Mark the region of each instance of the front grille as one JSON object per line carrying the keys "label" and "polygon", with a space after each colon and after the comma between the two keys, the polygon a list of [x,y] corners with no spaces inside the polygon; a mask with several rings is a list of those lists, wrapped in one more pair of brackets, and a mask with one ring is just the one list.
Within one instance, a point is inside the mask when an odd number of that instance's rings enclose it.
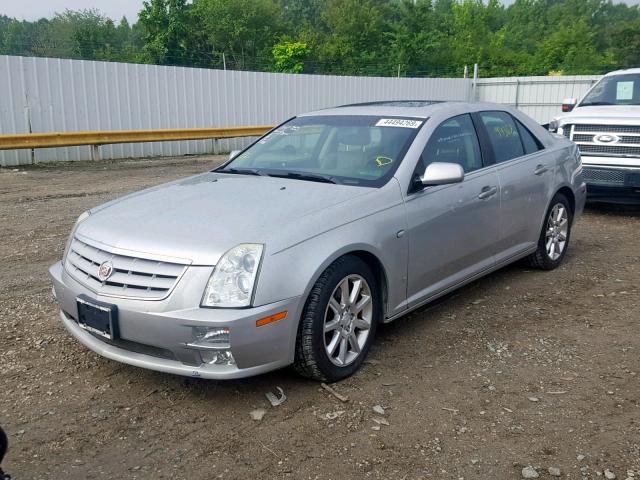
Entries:
{"label": "front grille", "polygon": [[640,157],[640,147],[630,147],[619,145],[609,145],[591,144],[587,145],[583,144],[579,144],[579,149],[582,154],[594,154],[602,156],[606,155],[613,156],[623,156]]}
{"label": "front grille", "polygon": [[608,133],[612,134],[627,133],[631,133],[640,134],[640,126],[612,125],[579,124],[575,124],[575,131],[585,132]]}
{"label": "front grille", "polygon": [[[571,125],[565,125],[563,132],[565,136],[577,144],[581,153],[585,155],[621,157],[640,157],[640,126],[584,124],[573,124]],[[601,135],[610,135],[618,137],[617,143],[609,143],[599,142],[595,139]]]}
{"label": "front grille", "polygon": [[595,183],[618,184],[624,184],[625,180],[625,172],[621,170],[609,170],[597,168],[583,168],[583,174],[584,178],[587,183]]}
{"label": "front grille", "polygon": [[[633,145],[640,146],[640,136],[619,136],[620,141],[616,145],[626,144],[627,145]],[[596,135],[592,134],[574,133],[572,140],[575,142],[588,142],[593,143]]]}
{"label": "front grille", "polygon": [[[171,291],[185,270],[187,265],[183,264],[165,262],[115,254],[88,244],[74,237],[70,246],[65,263],[65,270],[76,280],[98,294],[120,297],[137,298],[147,300],[157,300],[165,298]],[[101,264],[109,260],[113,266],[113,274],[105,281],[100,279],[98,273]]]}

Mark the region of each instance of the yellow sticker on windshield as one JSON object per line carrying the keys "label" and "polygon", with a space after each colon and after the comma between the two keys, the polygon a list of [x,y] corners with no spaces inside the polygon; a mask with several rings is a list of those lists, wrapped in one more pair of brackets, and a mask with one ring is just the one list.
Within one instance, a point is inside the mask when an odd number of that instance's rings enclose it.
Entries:
{"label": "yellow sticker on windshield", "polygon": [[380,167],[388,165],[392,163],[393,163],[393,159],[387,157],[379,156],[375,160],[378,167]]}

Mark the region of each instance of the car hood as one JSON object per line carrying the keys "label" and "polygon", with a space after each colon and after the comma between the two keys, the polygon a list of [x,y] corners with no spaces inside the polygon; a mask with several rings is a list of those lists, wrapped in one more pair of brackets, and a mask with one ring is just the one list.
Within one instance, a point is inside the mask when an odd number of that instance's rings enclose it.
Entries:
{"label": "car hood", "polygon": [[640,106],[630,105],[628,106],[596,106],[576,107],[571,113],[558,117],[561,123],[624,124],[632,124],[636,125],[640,123]]}
{"label": "car hood", "polygon": [[[126,254],[181,259],[196,265],[215,265],[224,252],[241,243],[265,243],[268,250],[277,251],[305,239],[293,234],[291,225],[310,215],[371,192],[370,188],[258,176],[206,173],[132,194],[92,210],[92,215],[80,224],[76,232],[82,238]],[[307,238],[319,232],[307,231],[303,234]]]}

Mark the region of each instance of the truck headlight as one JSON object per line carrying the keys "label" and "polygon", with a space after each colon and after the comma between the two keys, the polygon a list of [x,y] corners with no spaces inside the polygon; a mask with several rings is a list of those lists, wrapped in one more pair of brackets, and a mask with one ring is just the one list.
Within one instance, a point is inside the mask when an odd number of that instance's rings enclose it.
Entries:
{"label": "truck headlight", "polygon": [[63,262],[65,261],[74,235],[78,225],[89,217],[91,213],[90,210],[88,210],[80,214],[80,215],[76,221],[66,242],[65,247],[63,254]]}
{"label": "truck headlight", "polygon": [[250,306],[263,251],[263,244],[240,244],[224,254],[214,269],[208,281],[201,304],[202,307],[236,308]]}

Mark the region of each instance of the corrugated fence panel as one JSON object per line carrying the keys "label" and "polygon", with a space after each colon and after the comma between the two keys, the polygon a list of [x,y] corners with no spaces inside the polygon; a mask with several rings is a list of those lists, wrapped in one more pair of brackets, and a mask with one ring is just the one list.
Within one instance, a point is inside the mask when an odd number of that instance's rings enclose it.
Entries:
{"label": "corrugated fence panel", "polygon": [[[27,96],[26,85],[23,80],[24,74],[23,59],[19,57],[12,57],[0,56],[0,132],[7,133],[29,133],[29,120],[27,106]],[[27,150],[0,152],[0,166],[13,166],[31,163],[31,152]]]}
{"label": "corrugated fence panel", "polygon": [[[471,93],[471,81],[467,79],[424,79],[298,75],[201,69],[58,59],[0,56],[0,133],[179,128],[241,126],[279,123],[298,113],[342,104],[380,100],[408,99],[467,100]],[[101,158],[118,158],[193,154],[236,149],[246,145],[249,139],[231,139],[113,145],[100,146]],[[8,166],[42,162],[91,159],[89,146],[64,148],[10,151],[0,151],[0,165]]]}
{"label": "corrugated fence panel", "polygon": [[477,100],[505,104],[518,108],[542,124],[547,123],[555,116],[560,115],[562,101],[566,98],[576,98],[580,100],[601,76],[566,76],[562,77],[544,76],[535,76],[533,77],[517,77],[483,78],[478,80],[476,94]]}

